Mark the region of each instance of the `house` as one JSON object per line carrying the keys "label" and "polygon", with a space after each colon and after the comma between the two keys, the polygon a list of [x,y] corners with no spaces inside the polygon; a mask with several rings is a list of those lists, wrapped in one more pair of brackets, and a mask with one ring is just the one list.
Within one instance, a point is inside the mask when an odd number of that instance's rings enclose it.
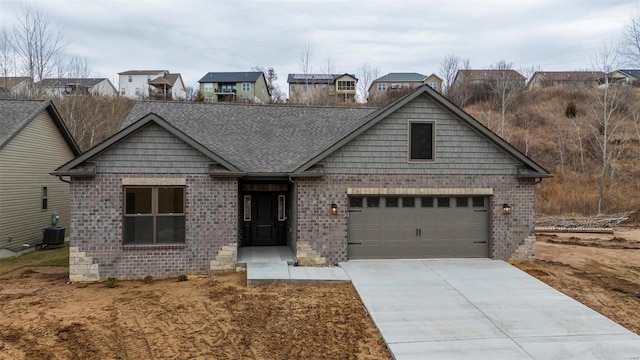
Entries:
{"label": "house", "polygon": [[390,92],[401,91],[408,91],[423,85],[427,85],[440,93],[442,89],[442,79],[434,74],[428,76],[418,73],[388,73],[372,82],[368,90],[369,97],[374,98],[386,95]]}
{"label": "house", "polygon": [[13,256],[34,248],[36,244],[41,243],[43,238],[43,228],[51,226],[53,213],[59,214],[58,226],[65,227],[68,236],[70,215],[69,204],[69,184],[49,176],[50,168],[62,165],[80,154],[78,147],[53,104],[49,101],[21,100],[0,100],[0,257]]}
{"label": "house", "polygon": [[466,84],[485,86],[491,85],[491,83],[502,79],[514,84],[514,86],[524,87],[526,79],[525,77],[516,71],[511,69],[497,70],[492,69],[476,70],[464,69],[466,70],[458,70],[453,82],[453,86],[458,86]]}
{"label": "house", "polygon": [[30,98],[31,90],[33,86],[33,80],[29,77],[0,77],[0,98]]}
{"label": "house", "polygon": [[117,91],[111,82],[106,78],[48,78],[40,81],[36,84],[36,88],[40,91],[42,95],[49,96],[81,96],[88,95],[111,96],[117,95]]}
{"label": "house", "polygon": [[463,106],[471,102],[484,100],[488,97],[497,92],[499,93],[516,91],[525,88],[526,78],[515,70],[509,69],[504,69],[496,70],[492,69],[480,70],[458,70],[450,88],[448,96],[454,99],[456,104]]}
{"label": "house", "polygon": [[184,100],[186,97],[186,92],[183,80],[180,73],[171,73],[167,70],[131,70],[119,73],[119,83],[120,95],[139,100],[145,99],[160,100]]}
{"label": "house", "polygon": [[198,82],[200,92],[204,98],[204,102],[232,102],[255,103],[270,103],[271,98],[264,74],[263,72],[209,72],[202,77]]}
{"label": "house", "polygon": [[635,82],[640,78],[640,69],[621,69],[608,73],[606,77],[600,77],[598,81],[600,85],[611,84],[624,84],[636,86],[640,86],[640,83]]}
{"label": "house", "polygon": [[591,87],[596,87],[598,84],[598,80],[604,76],[604,73],[599,71],[536,71],[527,84],[527,88],[531,89],[561,85],[566,86],[586,88]]}
{"label": "house", "polygon": [[52,172],[52,176],[71,176],[72,227],[70,281],[94,281],[111,277],[130,279],[147,276],[169,277],[187,273],[205,273],[235,269],[238,248],[253,246],[289,246],[301,265],[333,265],[348,259],[469,257],[510,258],[513,254],[530,252],[534,242],[534,193],[536,182],[552,175],[430,87],[423,86],[382,108],[270,106],[156,102],[138,102],[118,133]]}
{"label": "house", "polygon": [[288,74],[287,82],[289,85],[289,103],[294,104],[325,104],[348,103],[355,102],[358,79],[352,74],[343,73],[345,74]]}

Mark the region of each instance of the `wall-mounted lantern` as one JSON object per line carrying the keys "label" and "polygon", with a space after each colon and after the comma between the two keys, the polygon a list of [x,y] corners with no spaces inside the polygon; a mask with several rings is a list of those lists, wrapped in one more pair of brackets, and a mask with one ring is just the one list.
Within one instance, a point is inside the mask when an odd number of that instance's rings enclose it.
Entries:
{"label": "wall-mounted lantern", "polygon": [[511,206],[509,204],[505,203],[506,204],[503,204],[502,210],[503,214],[510,214],[511,212]]}
{"label": "wall-mounted lantern", "polygon": [[338,207],[337,204],[333,203],[331,205],[330,211],[331,215],[337,215],[338,211]]}

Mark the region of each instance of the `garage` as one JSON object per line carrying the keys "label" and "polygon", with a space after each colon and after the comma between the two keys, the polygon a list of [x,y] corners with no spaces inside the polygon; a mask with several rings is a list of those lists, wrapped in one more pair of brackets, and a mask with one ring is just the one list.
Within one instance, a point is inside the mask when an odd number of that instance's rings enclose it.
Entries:
{"label": "garage", "polygon": [[468,258],[489,256],[489,196],[446,195],[430,196],[366,195],[366,196],[349,196],[348,243],[348,259],[438,258]]}

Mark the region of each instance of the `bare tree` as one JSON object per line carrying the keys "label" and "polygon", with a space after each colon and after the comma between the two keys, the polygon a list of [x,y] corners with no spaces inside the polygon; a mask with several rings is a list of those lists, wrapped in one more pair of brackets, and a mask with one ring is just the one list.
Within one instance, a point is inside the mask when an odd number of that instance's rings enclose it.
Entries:
{"label": "bare tree", "polygon": [[369,63],[364,63],[360,68],[357,73],[358,79],[358,94],[359,102],[364,103],[368,101],[369,97],[369,88],[373,82],[379,77],[379,72],[377,68],[372,67]]}
{"label": "bare tree", "polygon": [[0,70],[3,77],[8,77],[15,69],[15,63],[14,52],[12,47],[9,33],[6,27],[3,26],[0,30]]}
{"label": "bare tree", "polygon": [[[312,70],[312,63],[311,65],[312,58],[312,54],[313,54],[311,45],[308,42],[304,47],[300,54],[299,62],[300,68],[305,78],[303,93],[307,91],[309,86],[309,81],[308,77]],[[309,99],[307,95],[308,94],[304,94],[301,101],[300,100],[298,95],[299,89],[296,89],[296,97],[298,98],[297,102],[304,102],[302,103],[308,104]]]}
{"label": "bare tree", "polygon": [[17,18],[17,23],[14,27],[12,42],[18,60],[25,73],[35,81],[39,81],[51,74],[55,67],[54,63],[57,56],[61,54],[62,50],[65,45],[65,40],[63,30],[58,27],[52,27],[49,17],[39,8],[32,7],[24,4]]}
{"label": "bare tree", "polygon": [[625,59],[628,65],[634,67],[640,67],[640,7],[638,7],[625,26],[623,32],[623,34],[620,46],[620,53]]}
{"label": "bare tree", "polygon": [[606,190],[612,186],[616,169],[615,165],[625,150],[629,133],[625,127],[625,119],[630,115],[628,103],[634,89],[609,83],[608,74],[616,64],[618,51],[612,46],[603,45],[592,58],[592,67],[605,73],[603,89],[595,89],[596,93],[591,104],[591,115],[588,123],[591,135],[588,139],[593,148],[594,154],[593,156],[599,166],[598,199],[597,210],[599,214],[605,208],[607,195]]}
{"label": "bare tree", "polygon": [[[337,101],[336,97],[331,95],[337,95],[337,93],[331,94],[330,91],[330,86],[333,81],[328,79],[333,79],[333,75],[335,71],[335,65],[332,59],[328,57],[325,62],[324,66],[321,67],[321,73],[327,78],[322,80],[322,84],[314,83],[314,87],[312,91],[313,97],[319,96],[319,98],[314,100],[323,104],[328,105]],[[319,89],[315,88],[318,84],[322,87]]]}
{"label": "bare tree", "polygon": [[525,67],[520,67],[518,70],[519,73],[523,75],[526,79],[527,83],[529,82],[533,75],[537,72],[542,71],[542,67],[538,65],[533,65],[535,66]]}
{"label": "bare tree", "polygon": [[519,79],[514,77],[512,70],[513,63],[508,63],[503,59],[490,66],[490,69],[497,71],[494,77],[490,82],[490,90],[496,97],[500,105],[501,114],[499,130],[500,136],[503,137],[504,133],[506,113],[507,109],[516,93],[522,89],[523,84]]}
{"label": "bare tree", "polygon": [[270,103],[281,103],[284,99],[284,95],[276,81],[278,77],[273,67],[265,67],[257,65],[251,68],[255,71],[263,72],[266,82],[267,86],[270,96]]}
{"label": "bare tree", "polygon": [[449,91],[452,85],[456,75],[460,67],[462,59],[458,56],[454,54],[448,54],[441,60],[440,65],[439,74],[443,80],[443,93],[445,96],[449,94]]}

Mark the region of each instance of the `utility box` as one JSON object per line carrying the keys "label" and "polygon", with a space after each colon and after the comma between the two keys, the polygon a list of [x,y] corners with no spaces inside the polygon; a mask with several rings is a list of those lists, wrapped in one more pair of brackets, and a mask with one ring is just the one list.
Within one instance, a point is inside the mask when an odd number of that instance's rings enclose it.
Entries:
{"label": "utility box", "polygon": [[60,245],[64,244],[65,232],[65,227],[56,227],[52,226],[50,227],[43,228],[43,232],[42,247]]}

